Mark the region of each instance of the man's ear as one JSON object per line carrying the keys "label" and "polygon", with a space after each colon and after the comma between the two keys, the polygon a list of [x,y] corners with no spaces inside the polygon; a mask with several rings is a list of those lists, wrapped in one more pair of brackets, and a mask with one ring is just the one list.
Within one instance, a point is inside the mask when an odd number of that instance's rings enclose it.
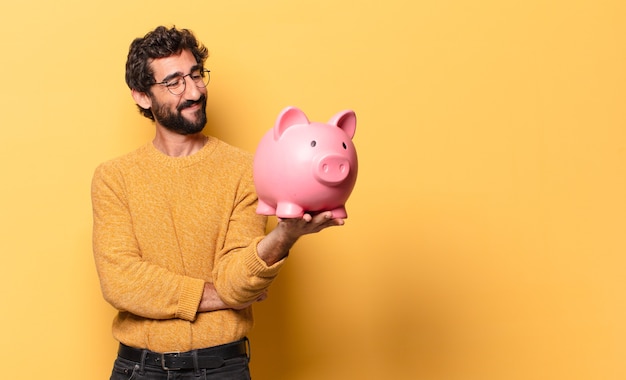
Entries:
{"label": "man's ear", "polygon": [[133,89],[132,91],[131,89],[131,94],[133,98],[137,105],[144,109],[150,109],[152,105],[151,98],[145,92],[141,92]]}

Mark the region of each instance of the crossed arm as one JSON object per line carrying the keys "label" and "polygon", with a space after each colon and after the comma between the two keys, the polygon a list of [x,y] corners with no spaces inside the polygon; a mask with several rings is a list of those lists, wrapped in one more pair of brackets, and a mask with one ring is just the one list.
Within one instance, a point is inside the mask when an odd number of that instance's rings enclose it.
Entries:
{"label": "crossed arm", "polygon": [[[273,230],[261,238],[263,226],[255,212],[255,198],[252,183],[247,184],[227,227],[230,238],[226,238],[218,257],[210,280],[202,281],[199,276],[191,277],[169,270],[169,261],[163,261],[158,265],[144,258],[141,249],[148,245],[153,252],[163,251],[176,243],[176,237],[151,239],[149,235],[162,223],[168,224],[167,214],[156,223],[154,219],[155,213],[138,212],[134,217],[143,219],[136,225],[131,213],[125,177],[117,170],[109,166],[96,171],[93,184],[94,220],[94,253],[105,299],[119,310],[124,310],[146,318],[159,319],[179,318],[193,320],[197,313],[227,309],[243,309],[267,297],[266,288],[278,271],[280,261],[284,259],[298,239],[304,235],[316,233],[328,227],[344,225],[343,219],[333,219],[330,212],[312,215],[306,214],[301,218],[281,219]],[[153,203],[146,203],[145,197],[132,200],[135,207],[153,209],[160,204],[160,198],[154,197]],[[142,247],[136,237],[139,228],[145,238]],[[248,254],[229,254],[236,250],[247,250]],[[248,239],[252,239],[256,247],[246,246]],[[184,228],[195,228],[193,222]]]}
{"label": "crossed arm", "polygon": [[[279,219],[277,226],[258,243],[257,250],[259,257],[269,266],[273,265],[287,256],[290,250],[299,238],[305,235],[319,232],[326,228],[334,226],[340,226],[344,224],[344,219],[332,219],[332,212],[325,212],[313,216],[306,214],[300,219]],[[231,308],[233,308],[222,301],[212,283],[205,283],[203,292],[197,312],[207,312]],[[238,305],[235,309],[243,309],[253,304],[253,303],[262,301],[268,297],[266,291],[259,295],[259,297],[247,303]]]}

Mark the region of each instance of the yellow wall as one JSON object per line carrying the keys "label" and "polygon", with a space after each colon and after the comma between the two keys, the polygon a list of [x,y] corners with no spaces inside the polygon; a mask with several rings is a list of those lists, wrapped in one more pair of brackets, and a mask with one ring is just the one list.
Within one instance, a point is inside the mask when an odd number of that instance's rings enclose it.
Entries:
{"label": "yellow wall", "polygon": [[298,105],[314,120],[324,121],[340,109],[353,108],[359,117],[355,142],[360,156],[360,176],[348,206],[348,225],[299,242],[267,301],[256,307],[257,327],[252,335],[254,379],[435,379],[439,380],[594,379],[626,379],[626,128],[626,3],[622,0],[514,0],[374,1],[322,0],[209,1],[183,4],[169,1],[6,1],[0,5],[0,105],[1,109],[0,188],[0,288],[4,310],[0,315],[0,356],[3,379],[31,379],[32,369],[51,370],[55,379],[108,379],[116,347],[109,330],[114,310],[101,299],[91,254],[90,179],[96,164],[140,146],[152,136],[152,126],[138,115],[123,81],[125,56],[131,40],[159,24],[189,27],[210,47],[209,132],[250,152],[284,106]]}

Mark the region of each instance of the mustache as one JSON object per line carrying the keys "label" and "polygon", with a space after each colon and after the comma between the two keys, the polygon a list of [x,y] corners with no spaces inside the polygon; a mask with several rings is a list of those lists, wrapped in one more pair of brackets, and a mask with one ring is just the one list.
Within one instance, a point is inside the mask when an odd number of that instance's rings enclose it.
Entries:
{"label": "mustache", "polygon": [[201,104],[201,105],[205,104],[206,100],[206,96],[202,95],[198,100],[188,100],[180,104],[177,108],[179,112],[186,108],[192,107],[193,106],[197,104]]}

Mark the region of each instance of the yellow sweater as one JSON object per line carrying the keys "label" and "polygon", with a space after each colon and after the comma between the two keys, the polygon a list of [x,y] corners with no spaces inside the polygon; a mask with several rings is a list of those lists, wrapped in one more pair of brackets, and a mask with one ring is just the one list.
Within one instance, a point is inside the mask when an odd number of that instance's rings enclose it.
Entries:
{"label": "yellow sweater", "polygon": [[150,349],[157,352],[182,351],[213,346],[237,340],[248,334],[253,322],[251,308],[238,311],[232,309],[205,313],[196,313],[205,282],[213,283],[222,299],[231,306],[253,300],[272,283],[284,261],[269,267],[257,256],[256,245],[265,233],[266,218],[255,214],[257,200],[252,179],[251,155],[211,137],[200,151],[190,156],[177,158],[164,155],[150,143],[131,153],[100,165],[95,172],[92,185],[94,256],[104,298],[119,311],[113,323],[113,335],[119,341],[130,346]]}

